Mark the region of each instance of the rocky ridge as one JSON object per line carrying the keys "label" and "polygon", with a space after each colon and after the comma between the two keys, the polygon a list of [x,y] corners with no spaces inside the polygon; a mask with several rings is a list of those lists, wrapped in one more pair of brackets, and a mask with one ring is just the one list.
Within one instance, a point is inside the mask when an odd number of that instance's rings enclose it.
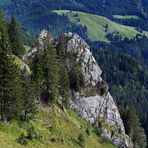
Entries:
{"label": "rocky ridge", "polygon": [[[77,112],[80,116],[91,124],[102,130],[102,136],[103,136],[110,140],[119,147],[127,148],[125,147],[133,148],[133,145],[131,139],[125,133],[125,131],[122,119],[121,120],[120,114],[114,101],[109,91],[108,90],[108,86],[106,82],[102,80],[101,74],[102,72],[98,64],[94,58],[90,50],[90,48],[87,44],[81,37],[74,33],[65,33],[65,37],[67,40],[66,52],[67,56],[67,66],[69,73],[71,70],[71,60],[69,55],[71,55],[75,54],[76,56],[76,60],[80,65],[81,70],[84,80],[84,84],[79,91],[71,90],[71,96],[72,96],[70,100],[71,108]],[[47,31],[44,30],[39,37],[39,43],[42,47],[44,37],[47,35]],[[28,56],[31,57],[36,53],[37,49],[36,47],[29,52]]]}

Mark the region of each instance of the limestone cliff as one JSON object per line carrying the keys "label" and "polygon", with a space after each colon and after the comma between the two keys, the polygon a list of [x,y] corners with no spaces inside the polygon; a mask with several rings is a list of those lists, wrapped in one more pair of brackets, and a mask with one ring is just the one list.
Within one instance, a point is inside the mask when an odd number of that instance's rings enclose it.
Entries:
{"label": "limestone cliff", "polygon": [[[72,91],[71,107],[83,118],[92,124],[98,127],[102,128],[102,136],[104,136],[112,141],[117,145],[120,147],[128,147],[132,148],[133,147],[132,143],[130,139],[125,133],[123,122],[120,116],[119,112],[113,99],[108,90],[108,87],[106,83],[102,80],[101,75],[102,71],[101,70],[90,51],[90,48],[83,39],[81,39],[77,34],[69,33],[65,34],[65,35],[67,39],[67,49],[66,47],[67,54],[77,54],[77,62],[81,64],[80,68],[81,66],[82,73],[84,77],[84,85],[79,92]],[[68,69],[70,70],[70,63],[70,59],[67,60]]]}

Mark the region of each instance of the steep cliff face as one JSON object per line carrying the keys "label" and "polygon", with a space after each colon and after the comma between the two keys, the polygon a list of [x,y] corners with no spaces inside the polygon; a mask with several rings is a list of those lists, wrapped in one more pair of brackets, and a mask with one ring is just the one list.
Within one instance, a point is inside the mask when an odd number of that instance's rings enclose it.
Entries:
{"label": "steep cliff face", "polygon": [[[108,87],[106,83],[102,80],[101,75],[102,71],[101,70],[90,51],[90,47],[86,44],[84,40],[80,38],[77,34],[69,33],[65,35],[68,40],[67,43],[67,54],[76,54],[77,56],[76,60],[80,65],[84,79],[84,85],[80,90],[79,92],[72,91],[71,107],[83,118],[92,124],[102,129],[102,135],[114,142],[114,143],[120,147],[128,147],[132,148],[133,147],[132,143],[130,139],[125,133],[124,125],[114,101],[108,90]],[[70,65],[71,60],[68,58],[67,63],[69,71],[70,71],[71,66]]]}

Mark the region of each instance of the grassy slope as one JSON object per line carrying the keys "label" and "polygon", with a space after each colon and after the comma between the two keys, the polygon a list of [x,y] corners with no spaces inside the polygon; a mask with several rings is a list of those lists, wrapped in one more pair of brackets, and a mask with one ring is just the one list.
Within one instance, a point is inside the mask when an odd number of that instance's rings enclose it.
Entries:
{"label": "grassy slope", "polygon": [[[141,34],[133,27],[126,26],[119,24],[118,24],[104,17],[96,15],[81,12],[73,11],[70,14],[70,11],[68,10],[57,10],[53,11],[60,15],[67,15],[71,21],[71,22],[84,25],[87,26],[88,31],[88,35],[91,40],[97,41],[98,40],[103,41],[107,41],[109,40],[105,37],[106,35],[106,34],[104,26],[105,26],[107,23],[109,27],[108,30],[109,33],[118,32],[122,35],[123,39],[124,37],[128,37],[130,39],[136,36],[136,34]],[[78,16],[74,15],[77,14],[78,14]],[[81,21],[78,21],[79,20]]]}
{"label": "grassy slope", "polygon": [[[112,148],[116,147],[109,143],[106,143],[100,142],[101,138],[97,136],[92,127],[79,117],[73,112],[71,111],[67,114],[63,112],[63,111],[56,107],[54,108],[56,109],[39,109],[39,112],[33,120],[29,123],[23,124],[24,125],[19,124],[14,121],[13,122],[6,125],[4,123],[0,122],[0,147],[9,148],[24,148],[22,147],[31,148],[35,148],[33,147],[40,148],[48,148],[46,147],[55,148],[78,148],[80,147],[77,141],[79,134],[81,133],[84,135],[85,139],[85,147],[88,148]],[[35,130],[41,138],[39,139],[35,139],[31,141],[25,146],[23,146],[17,143],[16,140],[21,134],[21,133],[25,133],[26,135],[26,127],[28,127],[28,125],[32,125],[35,129]],[[90,132],[90,133],[89,137],[86,133],[86,129],[88,128]],[[56,142],[51,142],[52,137],[53,139],[54,137],[55,141]]]}

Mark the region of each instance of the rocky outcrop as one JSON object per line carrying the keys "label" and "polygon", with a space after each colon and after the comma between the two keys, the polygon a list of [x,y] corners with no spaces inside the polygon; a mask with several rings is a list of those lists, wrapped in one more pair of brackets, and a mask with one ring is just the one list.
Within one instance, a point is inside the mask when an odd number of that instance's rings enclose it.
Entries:
{"label": "rocky outcrop", "polygon": [[[102,72],[98,64],[94,58],[90,50],[90,48],[87,44],[81,37],[76,34],[72,33],[67,33],[66,32],[65,37],[67,41],[66,52],[67,57],[66,55],[67,68],[70,73],[72,69],[72,58],[71,60],[72,55],[74,55],[81,71],[84,81],[84,82],[79,91],[71,90],[72,94],[71,95],[71,100],[70,102],[71,106],[80,116],[91,124],[102,130],[102,136],[106,137],[107,138],[117,145],[118,147],[125,148],[130,147],[128,148],[133,148],[133,145],[130,138],[125,134],[125,131],[123,123],[116,105],[111,95],[108,90],[108,86],[106,82],[102,80],[101,74]],[[44,30],[39,37],[39,45],[42,47],[44,39],[47,36],[48,32]],[[35,48],[30,51],[28,55],[29,57],[33,57],[34,55],[40,48]],[[57,43],[58,45],[58,41],[57,39]]]}
{"label": "rocky outcrop", "polygon": [[[67,54],[76,54],[77,56],[77,62],[81,64],[80,65],[84,79],[84,85],[79,92],[72,91],[71,107],[83,118],[89,122],[97,127],[102,129],[102,135],[110,140],[120,147],[128,147],[132,148],[133,147],[132,143],[130,139],[125,133],[123,122],[120,116],[119,112],[113,99],[108,90],[108,87],[106,83],[102,80],[101,75],[102,71],[101,70],[90,51],[90,48],[83,39],[81,39],[77,34],[69,33],[65,34],[65,35],[67,39]],[[68,59],[67,61],[68,68],[70,72],[70,63],[70,59]]]}

